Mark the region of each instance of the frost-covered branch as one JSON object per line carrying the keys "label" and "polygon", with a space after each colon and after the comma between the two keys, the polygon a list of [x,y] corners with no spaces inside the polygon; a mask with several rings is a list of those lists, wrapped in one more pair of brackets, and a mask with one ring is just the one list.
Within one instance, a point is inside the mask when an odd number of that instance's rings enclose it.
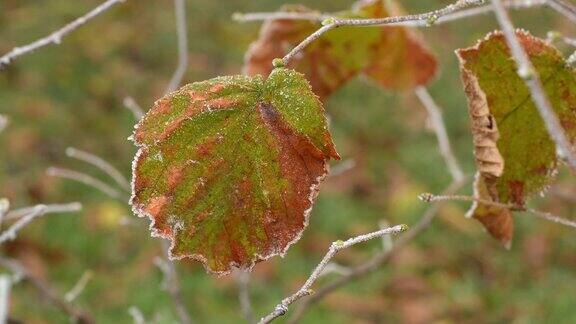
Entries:
{"label": "frost-covered branch", "polygon": [[[432,221],[436,216],[440,207],[442,206],[443,202],[436,202],[425,212],[421,219],[404,234],[399,237],[394,243],[393,248],[389,250],[384,250],[366,262],[351,269],[349,273],[320,288],[312,295],[299,304],[295,311],[293,316],[288,320],[288,323],[298,323],[301,318],[306,312],[311,307],[329,294],[342,287],[350,283],[378,270],[389,261],[403,248],[409,244],[425,230],[429,227]],[[469,182],[469,177],[465,177],[460,181],[451,183],[443,192],[447,195],[456,193],[461,188]]]}
{"label": "frost-covered branch", "polygon": [[73,287],[64,296],[65,300],[69,301],[67,302],[71,302],[74,300],[82,293],[93,276],[93,272],[89,270],[86,270],[82,275]]}
{"label": "frost-covered branch", "polygon": [[464,174],[457,159],[454,154],[450,144],[441,110],[437,105],[434,100],[425,87],[417,87],[415,90],[415,94],[426,109],[433,129],[436,135],[439,145],[440,152],[454,181],[459,181],[463,179]]}
{"label": "frost-covered branch", "polygon": [[296,46],[279,61],[274,62],[275,66],[282,65],[287,65],[293,57],[325,33],[333,29],[344,26],[355,26],[359,27],[364,26],[431,26],[442,17],[466,8],[477,6],[484,4],[485,0],[459,0],[443,8],[425,13],[413,15],[398,16],[372,19],[352,19],[330,18],[323,21],[323,26],[309,36]]}
{"label": "frost-covered branch", "polygon": [[55,288],[51,287],[48,283],[34,276],[26,267],[16,260],[0,256],[0,265],[8,269],[17,275],[30,282],[36,289],[39,293],[71,318],[74,322],[83,323],[94,323],[94,322],[90,315],[84,310],[72,304],[60,296]]}
{"label": "frost-covered branch", "polygon": [[87,174],[80,172],[72,170],[61,168],[53,167],[47,168],[47,174],[51,176],[59,177],[68,179],[76,181],[99,190],[112,198],[116,199],[125,200],[127,196],[118,190],[103,182]]}
{"label": "frost-covered branch", "polygon": [[250,281],[250,272],[242,269],[240,269],[234,273],[235,277],[238,287],[238,299],[240,304],[241,312],[246,322],[250,324],[255,323],[254,315],[250,297],[249,285]]}
{"label": "frost-covered branch", "polygon": [[132,317],[133,321],[134,324],[146,324],[146,322],[145,318],[143,314],[139,308],[135,306],[131,306],[128,310],[128,314]]}
{"label": "frost-covered branch", "polygon": [[0,277],[0,323],[8,323],[9,308],[10,302],[10,295],[12,283],[12,277],[3,273]]}
{"label": "frost-covered branch", "polygon": [[0,245],[7,241],[15,239],[19,230],[20,230],[37,218],[49,213],[75,212],[81,210],[82,206],[79,202],[73,202],[75,203],[51,205],[45,205],[41,204],[33,207],[29,207],[22,209],[16,210],[6,213],[4,219],[11,219],[18,218],[18,220],[6,230],[0,234]]}
{"label": "frost-covered branch", "polygon": [[100,157],[85,151],[80,150],[72,147],[66,148],[66,155],[70,157],[83,161],[92,165],[96,167],[101,170],[109,176],[122,188],[127,191],[131,190],[130,189],[130,185],[128,181],[122,174],[122,173],[108,162]]}
{"label": "frost-covered branch", "polygon": [[261,319],[259,323],[269,323],[275,319],[285,314],[291,304],[304,297],[314,293],[311,288],[335,255],[340,251],[354,245],[387,235],[400,233],[405,231],[408,229],[407,225],[398,225],[393,227],[388,228],[351,238],[345,241],[336,241],[332,243],[328,251],[324,257],[314,270],[310,276],[297,292],[282,300],[275,308],[272,312]]}
{"label": "frost-covered branch", "polygon": [[180,287],[180,282],[177,270],[173,262],[169,258],[168,252],[169,248],[167,241],[162,241],[161,245],[164,255],[163,257],[159,257],[155,259],[155,264],[162,272],[164,276],[162,286],[169,294],[181,324],[189,324],[193,323],[191,316],[186,308]]}
{"label": "frost-covered branch", "polygon": [[428,193],[420,194],[419,198],[423,201],[427,202],[446,201],[458,201],[477,202],[485,205],[509,209],[509,210],[528,213],[543,219],[571,227],[576,228],[576,221],[566,219],[548,212],[545,212],[519,205],[502,203],[491,201],[470,196],[452,195],[435,195]]}
{"label": "frost-covered branch", "polygon": [[559,156],[566,159],[568,164],[574,172],[576,170],[576,153],[572,150],[571,145],[558,118],[555,113],[549,100],[545,92],[539,75],[530,60],[527,54],[516,35],[516,31],[504,6],[501,0],[491,0],[496,17],[501,27],[510,50],[518,69],[518,74],[524,81],[529,90],[538,111],[543,120],[547,130],[554,142]]}
{"label": "frost-covered branch", "polygon": [[126,1],[124,0],[108,0],[84,15],[80,17],[58,30],[45,37],[23,46],[13,48],[10,52],[0,57],[0,68],[11,63],[15,59],[42,47],[52,44],[60,44],[64,37],[84,24],[95,17],[101,14],[116,4]]}
{"label": "frost-covered branch", "polygon": [[571,22],[576,23],[576,7],[573,5],[563,0],[547,0],[546,2],[548,6],[555,10],[564,16],[571,21]]}
{"label": "frost-covered branch", "polygon": [[138,121],[143,117],[144,113],[143,109],[140,106],[135,100],[135,99],[130,96],[128,96],[123,99],[123,104],[127,109],[131,111],[136,121]]}
{"label": "frost-covered branch", "polygon": [[[251,13],[235,13],[231,16],[233,20],[242,23],[247,22],[267,20],[271,19],[294,20],[322,21],[333,17],[330,13],[310,12],[253,12]],[[444,15],[438,18],[434,23],[434,25],[438,25],[455,21],[492,12],[492,8],[489,4],[480,6],[462,9]],[[504,2],[504,4],[507,8],[514,9],[525,9],[544,6],[553,0],[509,0]],[[419,25],[416,27],[424,27],[424,25]]]}

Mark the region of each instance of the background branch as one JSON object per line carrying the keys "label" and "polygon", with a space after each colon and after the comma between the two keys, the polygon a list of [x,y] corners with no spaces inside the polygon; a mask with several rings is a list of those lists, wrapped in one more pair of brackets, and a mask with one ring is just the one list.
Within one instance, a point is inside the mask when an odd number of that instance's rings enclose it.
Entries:
{"label": "background branch", "polygon": [[167,93],[176,90],[179,86],[186,71],[188,64],[188,43],[185,0],[174,0],[174,4],[176,20],[176,27],[178,43],[178,64],[166,90]]}
{"label": "background branch", "polygon": [[88,313],[82,309],[70,303],[59,295],[56,290],[45,282],[36,277],[25,267],[19,262],[15,260],[0,256],[0,265],[19,275],[24,279],[30,282],[41,294],[44,297],[75,321],[82,324],[95,323]]}
{"label": "background branch", "polygon": [[87,13],[58,30],[43,38],[37,40],[29,44],[20,47],[16,47],[6,54],[0,57],[0,68],[11,63],[15,59],[42,47],[52,44],[60,44],[62,40],[65,36],[95,17],[101,14],[116,4],[126,1],[124,0],[108,0]]}
{"label": "background branch", "polygon": [[463,180],[464,174],[460,165],[452,150],[442,114],[441,110],[437,105],[425,87],[420,86],[415,89],[415,94],[426,109],[433,129],[436,135],[439,145],[440,152],[445,161],[449,171],[452,176],[453,180],[457,182]]}
{"label": "background branch", "polygon": [[[293,316],[288,321],[288,323],[297,323],[306,312],[310,308],[329,294],[355,280],[357,280],[379,269],[383,265],[390,261],[399,251],[415,239],[419,235],[430,226],[443,202],[435,202],[424,214],[418,223],[413,226],[395,242],[391,250],[381,252],[367,262],[353,268],[348,274],[344,275],[333,282],[320,288],[311,296],[307,298],[297,306]],[[465,177],[460,181],[451,183],[445,191],[444,189],[444,195],[453,194],[459,190],[469,182],[469,177]]]}
{"label": "background branch", "polygon": [[282,300],[275,308],[272,312],[261,319],[259,323],[269,323],[275,319],[283,315],[287,312],[289,305],[300,299],[313,293],[311,289],[312,286],[319,277],[330,262],[337,252],[355,245],[375,238],[379,238],[385,235],[396,234],[406,231],[408,227],[405,225],[399,225],[388,228],[351,238],[345,241],[337,241],[332,243],[328,251],[324,257],[314,270],[310,276],[297,292]]}
{"label": "background branch", "polygon": [[74,202],[74,203],[54,205],[37,205],[33,207],[27,207],[23,213],[23,210],[17,210],[13,212],[8,212],[5,217],[5,219],[10,219],[15,218],[16,215],[19,215],[19,219],[5,231],[0,234],[0,245],[7,241],[15,239],[17,235],[18,231],[30,223],[35,219],[49,213],[54,213],[73,212],[81,210],[82,206],[80,203]]}

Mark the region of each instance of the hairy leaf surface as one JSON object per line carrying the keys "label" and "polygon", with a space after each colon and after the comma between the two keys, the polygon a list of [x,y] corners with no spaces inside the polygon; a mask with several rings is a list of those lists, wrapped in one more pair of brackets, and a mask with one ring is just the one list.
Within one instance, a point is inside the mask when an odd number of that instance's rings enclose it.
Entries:
{"label": "hairy leaf surface", "polygon": [[[522,206],[530,196],[545,191],[556,172],[558,160],[555,147],[531,98],[530,93],[524,82],[517,74],[517,68],[501,32],[493,32],[472,48],[458,50],[462,77],[469,104],[476,158],[479,174],[475,185],[476,193],[479,198],[497,202]],[[561,123],[573,144],[576,137],[576,76],[573,69],[568,66],[560,52],[543,40],[537,38],[524,31],[518,30],[517,36],[538,72],[544,85],[545,90]],[[489,207],[482,204],[474,204],[470,212],[473,217],[481,221],[493,236],[509,246],[513,232],[512,212],[504,208]]]}
{"label": "hairy leaf surface", "polygon": [[[437,67],[436,59],[413,31],[403,27],[368,27],[364,28],[344,26],[328,32],[312,43],[290,62],[289,66],[305,74],[310,82],[315,93],[323,100],[353,77],[362,73],[382,86],[394,90],[406,90],[426,83],[435,75]],[[272,68],[271,60],[283,56],[308,36],[321,27],[320,23],[311,21],[278,19],[266,21],[262,27],[259,39],[251,45],[246,55],[245,72],[250,75],[260,74],[265,76],[269,74]],[[379,18],[398,14],[399,10],[390,1],[372,0],[358,2],[351,11],[338,13],[333,16],[344,18]],[[311,10],[299,5],[283,6],[282,11],[310,13]]]}
{"label": "hairy leaf surface", "polygon": [[317,192],[317,188],[327,171],[326,160],[338,157],[328,131],[322,105],[301,73],[286,69],[275,69],[265,81],[262,77],[237,76],[223,77],[187,85],[159,100],[135,128],[134,139],[139,149],[133,164],[133,194],[131,203],[137,215],[150,217],[153,234],[172,240],[171,254],[172,258],[190,258],[202,261],[209,271],[221,274],[228,273],[232,267],[251,268],[256,262],[284,252],[298,239],[307,224],[307,219]]}

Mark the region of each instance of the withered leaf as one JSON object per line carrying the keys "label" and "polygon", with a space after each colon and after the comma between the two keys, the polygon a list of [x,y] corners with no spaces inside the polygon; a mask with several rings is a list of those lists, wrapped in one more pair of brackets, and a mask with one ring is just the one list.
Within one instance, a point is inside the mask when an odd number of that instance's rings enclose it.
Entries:
{"label": "withered leaf", "polygon": [[[323,100],[352,78],[362,73],[385,88],[395,90],[406,90],[428,83],[437,71],[437,63],[434,56],[415,32],[404,27],[375,27],[363,28],[344,26],[328,32],[308,46],[290,62],[289,67],[304,73],[310,82],[315,93]],[[275,19],[266,21],[261,30],[259,39],[252,43],[246,54],[244,72],[249,75],[268,75],[272,69],[272,59],[283,56],[321,26],[319,22],[300,20]],[[349,12],[335,13],[334,17],[349,18],[377,18],[398,15],[399,6],[391,1],[371,0],[357,2]],[[283,6],[282,11],[307,13],[313,11],[301,5]]]}
{"label": "withered leaf", "polygon": [[170,239],[172,243],[170,253],[173,258],[191,258],[201,261],[210,272],[226,274],[234,267],[249,269],[257,262],[285,252],[290,245],[297,241],[308,222],[308,217],[320,183],[327,171],[327,159],[338,158],[326,122],[322,105],[302,74],[286,69],[275,69],[266,80],[259,76],[238,76],[222,77],[187,85],[157,101],[155,105],[137,125],[133,138],[139,149],[133,164],[132,206],[136,214],[150,217],[153,235]]}
{"label": "withered leaf", "polygon": [[[523,206],[528,198],[534,194],[544,192],[556,173],[558,161],[555,147],[531,98],[529,90],[517,73],[517,68],[506,43],[504,35],[500,32],[493,32],[473,47],[457,50],[464,87],[468,100],[475,150],[475,155],[479,173],[476,179],[475,191],[478,198],[501,203]],[[519,29],[516,33],[542,80],[548,97],[568,136],[573,143],[576,138],[576,76],[573,69],[567,65],[561,53],[547,42],[532,35]],[[505,208],[498,208],[477,202],[468,213],[480,221],[494,237],[509,247],[513,234],[512,212]]]}

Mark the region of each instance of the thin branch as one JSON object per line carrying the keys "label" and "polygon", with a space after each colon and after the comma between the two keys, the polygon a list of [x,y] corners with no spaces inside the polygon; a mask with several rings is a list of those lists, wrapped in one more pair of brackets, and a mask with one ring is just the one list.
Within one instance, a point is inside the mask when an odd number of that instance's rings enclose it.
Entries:
{"label": "thin branch", "polygon": [[134,118],[138,121],[144,116],[144,112],[143,110],[137,102],[130,96],[128,96],[123,99],[123,104],[127,109],[131,111],[134,116]]}
{"label": "thin branch", "polygon": [[419,196],[421,200],[426,202],[445,201],[458,201],[477,202],[485,205],[509,209],[509,210],[521,212],[525,212],[546,220],[571,227],[576,228],[576,221],[572,221],[553,214],[548,212],[545,212],[519,205],[502,203],[491,201],[470,196],[452,195],[435,195],[428,193],[426,193]]}
{"label": "thin branch", "polygon": [[465,176],[460,165],[452,150],[442,114],[441,110],[437,105],[426,88],[424,87],[417,87],[415,90],[415,94],[426,109],[432,126],[436,135],[439,145],[440,152],[454,181],[460,181]]}
{"label": "thin branch", "polygon": [[[329,262],[319,276],[325,276],[329,274],[333,273],[341,275],[347,275],[351,272],[350,268],[346,267],[334,262]],[[382,236],[383,240],[386,237],[390,237],[388,236]]]}
{"label": "thin branch", "polygon": [[332,167],[329,174],[329,177],[336,177],[341,175],[351,170],[356,167],[356,161],[353,159],[347,159]]}
{"label": "thin branch", "polygon": [[96,167],[105,173],[109,176],[123,189],[130,192],[130,185],[127,179],[123,176],[121,172],[109,163],[100,157],[85,151],[80,150],[72,147],[68,147],[65,152],[67,156],[83,161],[92,165]]}
{"label": "thin branch", "polygon": [[42,47],[52,44],[60,44],[63,38],[64,37],[93,18],[104,12],[114,5],[126,1],[124,0],[108,0],[95,8],[86,14],[80,17],[58,30],[45,37],[23,46],[14,48],[9,52],[0,58],[0,68],[11,63],[15,59]]}
{"label": "thin branch", "polygon": [[47,282],[43,281],[35,276],[25,267],[19,262],[15,260],[0,256],[0,265],[21,276],[32,284],[40,293],[43,296],[62,311],[67,314],[70,318],[79,323],[93,323],[94,321],[88,313],[82,309],[70,303],[60,296],[53,287],[49,286]]}
{"label": "thin branch", "polygon": [[[393,249],[394,243],[393,245],[393,240],[391,236],[383,236],[382,239],[382,245],[383,251],[388,252]],[[390,224],[387,221],[383,220],[379,223],[380,228],[384,228],[389,227]]]}
{"label": "thin branch", "polygon": [[12,283],[12,277],[3,273],[0,277],[0,323],[8,323],[9,310],[10,300],[10,295]]}
{"label": "thin branch", "polygon": [[176,20],[176,27],[178,43],[178,64],[174,73],[166,90],[167,93],[176,90],[179,86],[186,71],[188,64],[188,39],[187,32],[186,13],[185,0],[174,0]]}
{"label": "thin branch", "polygon": [[4,115],[0,114],[0,132],[1,132],[7,127],[9,122],[8,118]]}
{"label": "thin branch", "polygon": [[[380,269],[385,264],[391,260],[394,256],[417,237],[425,230],[429,227],[432,221],[436,216],[438,211],[444,202],[436,202],[426,211],[418,223],[411,227],[409,231],[402,235],[395,242],[393,249],[381,252],[368,261],[351,269],[350,273],[339,278],[333,282],[318,289],[315,294],[304,300],[296,309],[293,316],[288,321],[288,323],[297,323],[306,312],[311,307],[315,304],[334,291],[344,286],[353,281],[361,278]],[[459,182],[453,182],[443,193],[447,195],[456,193],[462,187],[469,182],[469,177],[466,177]]]}
{"label": "thin branch", "polygon": [[[264,12],[242,13],[235,13],[232,15],[232,19],[237,22],[243,23],[248,22],[268,20],[275,20],[279,19],[284,20],[297,20],[322,21],[332,18],[334,16],[328,13],[310,12],[283,12]],[[432,24],[438,25],[455,21],[492,12],[492,7],[489,5],[477,6],[479,7],[466,8],[449,13],[440,17]],[[509,0],[504,2],[505,6],[511,9],[525,9],[544,6],[547,5],[549,0]],[[426,27],[428,26],[419,24],[414,27]]]}
{"label": "thin branch", "polygon": [[93,272],[89,270],[88,270],[84,272],[80,278],[73,287],[73,288],[64,295],[64,297],[68,302],[72,302],[74,300],[82,293],[93,276]]}
{"label": "thin branch", "polygon": [[8,199],[6,198],[0,198],[0,229],[5,219],[10,208],[10,203]]}
{"label": "thin branch", "polygon": [[305,39],[284,56],[280,65],[288,65],[292,58],[311,43],[330,30],[344,26],[401,26],[429,26],[433,24],[439,19],[444,16],[469,7],[478,6],[484,4],[484,0],[458,0],[458,1],[441,9],[435,10],[427,13],[412,15],[390,17],[371,19],[348,19],[330,18],[324,21],[325,25],[320,28]]}
{"label": "thin branch", "polygon": [[180,282],[177,270],[173,262],[170,260],[168,255],[169,245],[167,241],[163,240],[161,246],[164,254],[164,258],[158,258],[154,261],[164,275],[162,286],[169,294],[181,324],[189,324],[193,323],[192,319],[185,306],[180,287]]}
{"label": "thin branch", "polygon": [[564,16],[571,21],[571,22],[576,23],[576,8],[574,5],[570,4],[563,0],[547,0],[546,2],[548,6]]}
{"label": "thin branch", "polygon": [[310,276],[297,292],[286,298],[281,301],[270,314],[267,315],[260,320],[260,324],[268,323],[281,316],[286,314],[289,305],[306,296],[313,294],[311,288],[325,268],[336,254],[337,252],[363,242],[391,234],[397,234],[405,231],[408,229],[407,225],[399,225],[392,227],[366,234],[351,238],[345,241],[337,241],[332,243],[328,251],[324,257],[314,270]]}
{"label": "thin branch", "polygon": [[128,310],[128,314],[132,317],[133,321],[134,324],[146,324],[146,321],[144,316],[139,308],[135,306],[131,306]]}
{"label": "thin branch", "polygon": [[234,21],[243,23],[246,22],[259,21],[272,19],[273,20],[281,19],[284,20],[300,20],[321,21],[328,18],[333,17],[328,14],[324,14],[317,12],[284,12],[280,11],[278,12],[266,12],[244,13],[235,13],[231,16]]}
{"label": "thin branch", "polygon": [[49,213],[54,213],[73,212],[81,210],[82,206],[80,203],[75,202],[75,203],[52,205],[37,205],[30,208],[26,208],[26,213],[22,213],[22,210],[17,210],[7,213],[5,218],[12,218],[16,215],[21,215],[17,221],[5,231],[0,234],[0,245],[8,241],[16,238],[18,231],[30,223],[35,219]]}
{"label": "thin branch", "polygon": [[235,273],[235,277],[237,282],[238,288],[238,298],[240,305],[242,314],[247,323],[255,323],[255,320],[252,306],[250,298],[249,286],[250,282],[250,272],[242,269],[238,269]]}
{"label": "thin branch", "polygon": [[86,185],[94,188],[99,190],[112,198],[117,199],[124,200],[126,199],[126,195],[107,184],[87,174],[80,172],[72,170],[61,168],[53,167],[47,168],[47,174],[51,176],[59,177],[80,182]]}
{"label": "thin branch", "polygon": [[501,27],[515,62],[518,68],[518,75],[522,78],[529,89],[533,100],[543,120],[548,132],[555,143],[558,154],[561,158],[565,158],[572,170],[576,171],[576,154],[571,148],[571,144],[567,138],[558,118],[555,113],[547,96],[544,90],[540,77],[531,62],[527,54],[516,36],[515,29],[505,8],[502,4],[501,0],[491,0],[496,17]]}

